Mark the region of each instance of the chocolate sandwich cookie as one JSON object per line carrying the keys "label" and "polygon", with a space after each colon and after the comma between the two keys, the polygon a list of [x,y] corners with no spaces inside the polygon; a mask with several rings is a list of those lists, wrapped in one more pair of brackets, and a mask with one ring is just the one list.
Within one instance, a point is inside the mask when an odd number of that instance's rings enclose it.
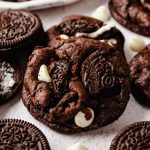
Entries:
{"label": "chocolate sandwich cookie", "polygon": [[16,53],[17,51],[21,53],[25,51],[33,50],[34,47],[38,45],[43,45],[45,42],[45,35],[41,21],[39,17],[32,13],[27,11],[19,11],[11,10],[8,10],[0,12],[0,56],[6,55],[10,53]]}
{"label": "chocolate sandwich cookie", "polygon": [[149,150],[150,148],[150,122],[148,121],[145,121],[141,122],[137,122],[126,127],[116,135],[112,142],[109,150]]}
{"label": "chocolate sandwich cookie", "polygon": [[[124,38],[122,34],[117,28],[108,26],[107,27],[103,27],[106,25],[104,23],[96,19],[90,17],[84,16],[75,15],[73,16],[69,16],[64,18],[63,20],[59,25],[55,26],[54,26],[47,31],[49,42],[48,44],[49,46],[56,45],[57,41],[61,42],[62,41],[67,39],[70,37],[75,36],[79,36],[78,33],[82,33],[85,34],[85,33],[94,35],[96,37],[93,37],[98,40],[107,39],[115,39],[123,48],[124,42]],[[89,38],[94,38],[88,35],[84,35],[84,37]]]}
{"label": "chocolate sandwich cookie", "polygon": [[130,90],[129,85],[129,68],[121,49],[117,44],[112,45],[106,40],[101,41],[84,38],[69,38],[55,47],[43,48],[39,48],[35,49],[30,58],[25,75],[24,80],[22,96],[23,102],[31,114],[37,119],[56,131],[65,134],[73,134],[99,128],[107,125],[118,119],[121,116],[125,109],[129,99]]}
{"label": "chocolate sandwich cookie", "polygon": [[27,122],[22,120],[12,119],[7,119],[3,120],[0,120],[0,149],[3,150],[26,150],[24,149],[31,150],[50,150],[50,148],[47,140],[44,134],[35,126],[30,123]]}
{"label": "chocolate sandwich cookie", "polygon": [[5,60],[0,59],[0,104],[2,104],[9,100],[16,92],[20,85],[22,81],[22,72],[18,64],[17,63],[9,62]]}
{"label": "chocolate sandwich cookie", "polygon": [[131,83],[131,91],[136,100],[140,102],[141,104],[145,104],[146,106],[150,106],[150,74],[150,43],[143,51],[134,56],[130,63],[130,67]]}
{"label": "chocolate sandwich cookie", "polygon": [[150,37],[150,1],[148,0],[110,0],[109,4],[109,8],[111,13],[115,20],[119,22],[122,25],[132,31],[140,34],[143,35]]}

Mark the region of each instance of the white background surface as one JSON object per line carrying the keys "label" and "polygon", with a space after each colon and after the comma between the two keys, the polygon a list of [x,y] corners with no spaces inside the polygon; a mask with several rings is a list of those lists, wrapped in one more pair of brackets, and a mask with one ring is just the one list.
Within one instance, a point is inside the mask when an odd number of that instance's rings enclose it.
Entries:
{"label": "white background surface", "polygon": [[[0,106],[0,119],[9,118],[11,118],[22,119],[32,123],[41,129],[46,136],[50,144],[52,150],[66,150],[67,147],[74,143],[79,142],[85,145],[88,149],[89,150],[108,150],[112,139],[113,139],[117,132],[125,126],[131,123],[133,123],[137,121],[150,120],[150,108],[145,108],[139,104],[131,97],[126,109],[122,116],[119,119],[119,120],[111,124],[106,127],[96,130],[76,135],[63,135],[55,132],[39,122],[32,117],[26,109],[23,104],[21,100],[21,96],[17,96],[13,100],[2,106]],[[58,24],[61,20],[61,18],[67,15],[75,14],[90,15],[94,9],[96,9],[99,5],[108,3],[104,0],[81,0],[80,2],[67,6],[58,8],[54,8],[42,11],[36,11],[36,12],[41,18],[42,19],[45,30],[46,30],[50,27],[55,24]],[[111,18],[110,22],[108,23],[113,24],[119,28],[123,33],[126,39],[125,48],[125,53],[128,61],[129,63],[130,59],[137,53],[132,52],[128,47],[128,43],[129,43],[133,36],[137,35],[124,28],[117,23]],[[150,43],[150,38],[144,38],[143,36],[139,36],[144,39],[146,43]]]}

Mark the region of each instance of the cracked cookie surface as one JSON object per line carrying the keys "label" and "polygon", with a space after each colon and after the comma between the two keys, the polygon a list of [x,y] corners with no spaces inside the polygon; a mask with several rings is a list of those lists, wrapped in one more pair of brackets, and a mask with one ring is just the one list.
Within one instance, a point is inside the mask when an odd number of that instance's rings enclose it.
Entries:
{"label": "cracked cookie surface", "polygon": [[[116,45],[112,46],[108,44],[107,40],[101,42],[97,40],[82,38],[70,38],[54,46],[47,48],[36,48],[30,57],[24,80],[22,96],[24,104],[33,116],[54,130],[61,133],[67,134],[71,134],[83,132],[90,130],[99,128],[107,125],[118,119],[124,111],[128,102],[130,90],[129,89],[129,69],[126,61],[120,46]],[[45,82],[39,81],[37,77],[41,64],[46,64],[50,76],[52,80],[51,82]],[[86,118],[78,122],[80,118],[84,118],[83,112],[85,114]],[[82,127],[78,127],[80,123]]]}
{"label": "cracked cookie surface", "polygon": [[109,8],[111,13],[115,20],[116,20],[122,25],[134,32],[150,37],[150,4],[149,0],[110,0],[109,4]]}

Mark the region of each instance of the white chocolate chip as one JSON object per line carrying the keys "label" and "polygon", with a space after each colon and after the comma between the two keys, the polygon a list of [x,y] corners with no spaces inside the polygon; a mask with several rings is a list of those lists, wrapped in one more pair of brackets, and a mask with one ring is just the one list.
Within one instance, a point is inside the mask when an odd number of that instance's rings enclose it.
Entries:
{"label": "white chocolate chip", "polygon": [[75,143],[77,144],[74,144],[67,148],[66,150],[87,150],[87,148],[83,145],[79,143]]}
{"label": "white chocolate chip", "polygon": [[8,85],[9,87],[13,87],[15,83],[15,80],[12,79],[12,81],[11,79]]}
{"label": "white chocolate chip", "polygon": [[59,38],[63,40],[66,40],[70,37],[66,36],[68,35],[63,34],[59,35]]}
{"label": "white chocolate chip", "polygon": [[139,37],[136,36],[132,38],[129,44],[129,46],[131,49],[132,50],[138,52],[142,51],[145,47],[145,42],[143,41],[144,40]]}
{"label": "white chocolate chip", "polygon": [[110,18],[110,13],[108,9],[108,8],[105,7],[105,6],[101,6],[99,7],[93,12],[91,16],[92,16],[92,17],[104,22],[109,20]]}
{"label": "white chocolate chip", "polygon": [[94,119],[94,111],[90,108],[85,108],[85,109],[77,113],[74,119],[75,119],[75,122],[77,126],[83,128],[87,127],[91,125]]}
{"label": "white chocolate chip", "polygon": [[117,45],[117,40],[115,39],[109,39],[108,42],[109,45],[113,47],[116,43]]}
{"label": "white chocolate chip", "polygon": [[52,81],[51,77],[50,77],[47,66],[43,64],[44,65],[41,65],[38,76],[38,80],[41,81],[48,82],[48,83]]}
{"label": "white chocolate chip", "polygon": [[98,40],[101,42],[105,42],[105,40]]}

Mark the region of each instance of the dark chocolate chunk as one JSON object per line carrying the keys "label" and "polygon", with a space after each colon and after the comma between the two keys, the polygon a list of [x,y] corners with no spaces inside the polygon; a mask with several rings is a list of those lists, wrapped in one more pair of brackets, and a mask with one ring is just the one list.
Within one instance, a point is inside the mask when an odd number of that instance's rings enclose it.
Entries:
{"label": "dark chocolate chunk", "polygon": [[[125,109],[129,99],[130,90],[129,85],[129,67],[123,54],[123,51],[119,44],[113,45],[109,45],[107,39],[102,42],[96,40],[84,38],[70,38],[54,46],[47,48],[39,48],[35,49],[31,56],[29,60],[28,66],[25,74],[22,94],[23,102],[31,114],[37,119],[58,132],[66,134],[71,134],[83,132],[90,130],[99,128],[107,125],[118,119],[121,116]],[[84,128],[79,127],[75,122],[74,119],[78,112],[84,112],[87,107],[92,109],[95,117],[92,123],[88,126]],[[47,66],[49,74],[53,82],[47,82],[39,81],[38,78],[39,68],[44,64]]]}
{"label": "dark chocolate chunk", "polygon": [[134,56],[130,63],[130,67],[131,85],[131,91],[136,100],[140,102],[140,103],[145,105],[146,106],[150,106],[150,45],[148,45],[143,51]]}
{"label": "dark chocolate chunk", "polygon": [[126,127],[116,135],[112,142],[109,150],[146,150],[150,149],[150,122],[148,121],[145,121],[141,122],[137,122]]}
{"label": "dark chocolate chunk", "polygon": [[50,148],[47,140],[44,134],[35,126],[30,123],[27,122],[22,120],[12,119],[7,119],[3,120],[0,120],[0,149],[3,150],[26,150],[24,149],[33,150],[50,150]]}
{"label": "dark chocolate chunk", "polygon": [[150,37],[150,2],[147,0],[110,0],[109,4],[109,8],[111,13],[115,20],[119,22],[120,24],[134,32]]}

